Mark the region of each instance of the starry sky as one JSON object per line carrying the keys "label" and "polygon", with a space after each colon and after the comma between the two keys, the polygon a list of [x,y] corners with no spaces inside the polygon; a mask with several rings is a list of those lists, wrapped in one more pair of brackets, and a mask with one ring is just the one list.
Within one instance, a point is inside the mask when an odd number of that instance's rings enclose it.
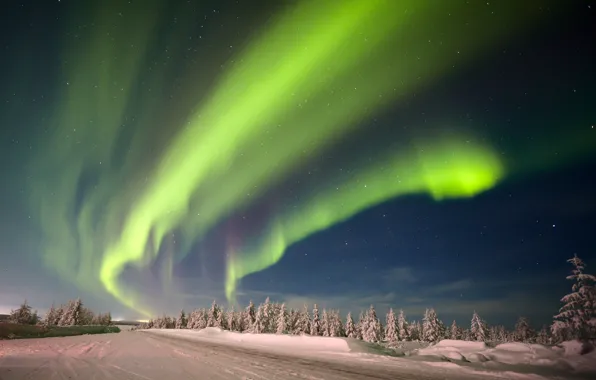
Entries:
{"label": "starry sky", "polygon": [[0,77],[0,314],[27,300],[40,310],[80,295],[93,310],[111,310],[114,318],[144,318],[152,314],[207,306],[215,298],[221,304],[259,302],[268,296],[293,308],[314,302],[323,307],[356,312],[373,303],[382,314],[390,307],[404,309],[410,319],[419,319],[426,307],[434,307],[441,319],[467,324],[474,309],[490,323],[512,325],[521,314],[538,326],[549,322],[569,288],[566,259],[577,253],[592,268],[596,267],[594,228],[596,224],[596,49],[591,38],[596,24],[596,2],[531,0],[521,3],[454,0],[442,3],[419,1],[168,1],[32,1],[11,1],[2,13]]}

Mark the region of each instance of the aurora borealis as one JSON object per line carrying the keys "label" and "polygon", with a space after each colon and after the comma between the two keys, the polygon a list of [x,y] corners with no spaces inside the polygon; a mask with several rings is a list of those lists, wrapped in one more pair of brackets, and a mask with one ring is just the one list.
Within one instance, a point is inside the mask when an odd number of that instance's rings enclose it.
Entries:
{"label": "aurora borealis", "polygon": [[[257,7],[247,4],[150,0],[144,2],[92,1],[81,4],[65,1],[50,6],[54,21],[23,10],[22,19],[33,18],[49,29],[48,42],[35,48],[24,48],[30,36],[22,33],[8,43],[15,64],[6,68],[6,99],[28,92],[43,93],[33,113],[22,103],[5,103],[3,125],[13,125],[21,145],[7,138],[5,188],[6,211],[27,217],[2,216],[6,244],[1,258],[11,265],[58,280],[67,288],[88,294],[130,316],[141,317],[161,312],[163,308],[191,307],[180,294],[226,298],[230,304],[272,291],[274,297],[311,298],[314,289],[290,287],[292,276],[282,277],[300,256],[320,257],[322,268],[342,255],[312,242],[354,223],[381,206],[398,216],[403,202],[423,202],[423,208],[463,208],[513,187],[528,189],[545,177],[594,163],[594,111],[584,106],[589,100],[571,102],[553,88],[554,97],[543,100],[537,89],[547,83],[559,83],[544,76],[550,63],[560,69],[567,63],[545,61],[541,74],[514,77],[509,82],[522,81],[540,100],[518,99],[520,89],[493,78],[519,69],[499,56],[532,45],[537,36],[578,10],[554,2],[484,3],[368,0],[274,2]],[[352,266],[374,256],[386,269],[411,267],[395,258],[412,256],[412,247],[378,248],[390,244],[380,238],[376,247],[350,252]],[[501,116],[488,115],[478,98],[504,98]],[[583,91],[584,99],[595,99],[585,91],[593,77],[574,82],[568,95]],[[365,300],[371,289],[344,286],[343,293],[324,296],[337,299],[356,291]],[[546,103],[557,103],[561,109],[547,116]],[[329,276],[313,271],[313,284]],[[394,220],[391,235],[405,230]],[[14,249],[27,252],[11,262]],[[350,282],[352,267],[340,282]],[[469,86],[483,95],[465,94]],[[570,78],[583,71],[569,70]],[[40,64],[38,54],[48,58]]]}

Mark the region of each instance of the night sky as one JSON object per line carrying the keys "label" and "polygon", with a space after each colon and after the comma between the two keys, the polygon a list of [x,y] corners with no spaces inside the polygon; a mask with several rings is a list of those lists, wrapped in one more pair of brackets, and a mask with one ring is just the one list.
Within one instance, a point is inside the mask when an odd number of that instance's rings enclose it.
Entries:
{"label": "night sky", "polygon": [[212,302],[262,302],[266,296],[295,308],[307,303],[356,313],[372,304],[383,314],[389,307],[404,309],[409,319],[420,319],[425,308],[434,307],[442,320],[468,324],[474,309],[491,324],[512,325],[518,316],[527,316],[536,327],[550,322],[570,284],[565,278],[571,267],[564,261],[575,254],[586,260],[588,272],[596,273],[596,43],[596,3],[587,1],[488,2],[484,1],[200,1],[10,1],[1,12],[0,50],[0,314],[26,300],[40,311],[78,296],[93,310],[111,310],[114,318],[144,318],[148,315],[206,306]]}

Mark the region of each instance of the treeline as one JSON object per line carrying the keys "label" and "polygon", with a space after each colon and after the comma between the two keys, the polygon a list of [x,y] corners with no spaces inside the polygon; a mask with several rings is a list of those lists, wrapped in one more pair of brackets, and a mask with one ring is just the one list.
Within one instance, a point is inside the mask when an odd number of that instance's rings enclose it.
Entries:
{"label": "treeline", "polygon": [[526,318],[520,318],[513,331],[509,331],[503,326],[489,326],[474,312],[469,328],[458,326],[455,321],[449,326],[445,326],[438,316],[434,309],[427,309],[421,321],[407,321],[403,309],[396,313],[391,308],[382,322],[373,305],[365,312],[361,313],[356,321],[349,312],[344,321],[337,310],[319,310],[316,303],[311,311],[306,305],[303,310],[287,309],[283,303],[273,303],[268,298],[256,308],[252,302],[243,311],[224,310],[214,301],[210,309],[197,309],[188,315],[182,310],[176,319],[166,315],[148,321],[139,325],[138,329],[192,329],[199,330],[208,327],[217,327],[225,330],[238,332],[321,336],[328,337],[349,337],[373,343],[386,342],[395,343],[401,341],[417,341],[434,342],[444,339],[458,339],[462,340],[506,342],[513,341],[549,344],[553,342],[553,337],[545,326],[537,333],[531,326]]}
{"label": "treeline", "polygon": [[21,324],[51,326],[65,326],[88,325],[102,325],[107,326],[112,324],[111,316],[110,312],[104,313],[95,313],[84,306],[80,298],[73,300],[69,300],[66,305],[61,305],[57,307],[53,304],[47,312],[44,318],[40,318],[37,311],[32,311],[32,307],[25,300],[21,306],[15,310],[11,310],[9,321],[13,323]]}
{"label": "treeline", "polygon": [[319,310],[316,303],[311,311],[306,304],[302,310],[291,309],[287,310],[284,303],[271,303],[268,298],[256,308],[252,301],[244,310],[237,311],[232,308],[226,311],[214,301],[209,309],[197,309],[188,315],[182,310],[176,318],[165,315],[139,325],[138,329],[193,329],[198,330],[208,327],[218,327],[225,330],[239,332],[302,335],[333,337],[349,337],[373,343],[385,342],[416,341],[435,342],[445,339],[476,341],[537,343],[547,345],[573,339],[596,339],[596,292],[594,287],[595,277],[584,273],[585,264],[577,256],[567,261],[574,266],[572,273],[567,279],[575,281],[571,293],[562,299],[563,305],[550,327],[545,325],[539,331],[533,328],[527,318],[519,318],[513,330],[509,330],[502,326],[491,326],[474,311],[469,326],[458,326],[454,320],[448,327],[441,321],[434,309],[427,309],[420,320],[408,321],[402,309],[396,313],[391,308],[382,323],[372,305],[366,312],[361,312],[356,321],[349,312],[343,320],[338,310]]}

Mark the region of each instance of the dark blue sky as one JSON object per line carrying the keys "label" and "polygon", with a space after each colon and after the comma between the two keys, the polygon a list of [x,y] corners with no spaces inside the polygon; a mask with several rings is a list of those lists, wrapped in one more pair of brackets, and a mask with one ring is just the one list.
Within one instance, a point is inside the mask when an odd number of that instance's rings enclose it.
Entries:
{"label": "dark blue sky", "polygon": [[[267,296],[299,308],[305,302],[356,312],[372,303],[383,313],[388,307],[403,308],[411,319],[419,319],[425,307],[435,307],[441,319],[467,323],[475,309],[490,323],[512,324],[519,315],[527,316],[538,326],[549,322],[570,284],[564,279],[570,268],[564,261],[576,253],[585,260],[591,273],[596,271],[594,230],[596,226],[596,106],[596,49],[590,36],[595,35],[596,5],[577,0],[536,30],[514,37],[465,68],[461,69],[365,121],[356,133],[330,147],[248,209],[236,210],[203,240],[194,243],[188,256],[175,268],[175,282],[183,297],[155,300],[156,309],[206,306],[214,297],[223,301],[223,251],[228,230],[258,229],[259,223],[276,212],[276,202],[286,202],[300,187],[314,191],[329,171],[377,158],[379,152],[394,148],[395,141],[408,141],[415,125],[417,134],[432,134],[437,124],[472,129],[497,148],[507,164],[520,170],[495,188],[472,199],[435,202],[424,196],[401,197],[374,207],[290,247],[279,264],[242,280],[239,301],[260,301]],[[61,79],[61,38],[93,25],[81,21],[79,25],[68,20],[69,2],[30,1],[11,4],[2,15],[0,87],[0,312],[27,298],[39,309],[81,294],[92,307],[112,309],[114,315],[135,316],[109,296],[77,287],[47,268],[40,258],[44,243],[28,193],[31,157],[40,153],[48,123],[60,102],[52,96]],[[183,33],[205,41],[197,53],[203,60],[194,77],[207,85],[167,110],[164,117],[182,120],[187,107],[207,92],[216,70],[231,57],[226,47],[232,42],[239,43],[282,6],[231,2],[202,2],[196,8],[196,19],[203,21]],[[146,157],[175,131],[153,129],[147,138]],[[140,277],[146,292],[163,293],[158,282]],[[182,17],[183,5],[178,3],[163,19]],[[168,42],[168,22],[163,22],[158,35]],[[132,115],[143,115],[142,100],[137,108],[132,105]],[[163,263],[157,259],[153,273],[158,277]],[[164,45],[159,38],[152,42],[156,52]],[[167,73],[176,79],[176,66]],[[60,178],[60,168],[55,168],[55,179]]]}

